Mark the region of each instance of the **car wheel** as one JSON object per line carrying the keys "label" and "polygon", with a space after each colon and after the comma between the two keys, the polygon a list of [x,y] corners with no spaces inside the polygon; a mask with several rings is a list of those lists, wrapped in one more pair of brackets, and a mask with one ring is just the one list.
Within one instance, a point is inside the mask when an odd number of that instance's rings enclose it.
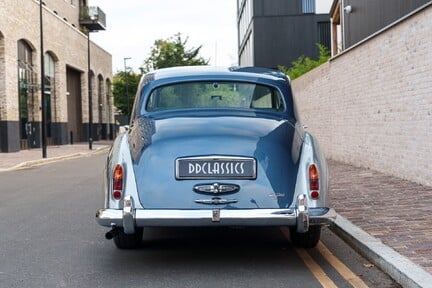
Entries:
{"label": "car wheel", "polygon": [[317,244],[319,242],[321,233],[321,226],[319,225],[312,225],[314,226],[310,226],[308,232],[304,233],[300,233],[296,231],[296,227],[290,227],[290,238],[292,243],[296,246],[304,248],[314,248]]}
{"label": "car wheel", "polygon": [[120,229],[117,234],[113,239],[115,244],[117,248],[122,249],[134,249],[139,247],[141,243],[143,234],[143,228],[136,228],[136,230],[134,234],[125,234],[123,228],[118,228]]}

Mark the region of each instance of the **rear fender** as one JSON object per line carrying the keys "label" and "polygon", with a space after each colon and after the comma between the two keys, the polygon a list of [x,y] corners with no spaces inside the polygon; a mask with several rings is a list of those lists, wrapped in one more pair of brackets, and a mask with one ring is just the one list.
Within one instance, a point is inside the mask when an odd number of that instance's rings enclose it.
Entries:
{"label": "rear fender", "polygon": [[[327,163],[323,153],[320,149],[318,142],[314,136],[307,132],[304,132],[303,142],[301,150],[300,160],[296,183],[294,198],[290,208],[297,208],[298,202],[297,200],[300,195],[305,195],[308,203],[308,208],[318,208],[327,207],[328,187],[328,176]],[[316,164],[318,168],[319,172],[320,198],[316,200],[311,199],[309,187],[309,164]]]}
{"label": "rear fender", "polygon": [[[134,199],[135,208],[143,208],[140,203],[138,196],[137,189],[130,151],[129,150],[129,146],[127,132],[126,132],[119,135],[114,142],[107,159],[105,182],[105,208],[118,209],[123,209],[123,200],[126,195],[130,195]],[[116,200],[112,198],[112,184],[113,180],[112,177],[114,169],[117,164],[121,164],[123,168],[124,178],[124,186],[122,199]]]}

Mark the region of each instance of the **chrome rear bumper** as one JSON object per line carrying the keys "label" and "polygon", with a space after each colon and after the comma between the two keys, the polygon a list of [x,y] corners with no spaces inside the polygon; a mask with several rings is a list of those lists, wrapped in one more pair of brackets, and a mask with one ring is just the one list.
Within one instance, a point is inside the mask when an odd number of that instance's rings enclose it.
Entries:
{"label": "chrome rear bumper", "polygon": [[195,210],[172,210],[134,209],[133,199],[129,196],[126,196],[123,202],[124,206],[123,210],[115,209],[100,209],[96,215],[96,220],[100,225],[110,227],[123,227],[126,234],[133,234],[136,227],[165,226],[268,226],[296,226],[298,232],[307,232],[310,224],[314,225],[321,224],[330,224],[336,217],[336,213],[334,209],[322,208],[307,208],[306,199],[299,197],[299,207],[295,209],[243,209],[229,210],[217,209]]}

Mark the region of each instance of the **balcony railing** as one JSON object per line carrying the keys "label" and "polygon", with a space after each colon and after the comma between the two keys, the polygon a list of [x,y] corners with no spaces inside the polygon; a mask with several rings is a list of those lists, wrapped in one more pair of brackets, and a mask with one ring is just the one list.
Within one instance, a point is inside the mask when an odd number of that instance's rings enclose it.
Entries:
{"label": "balcony railing", "polygon": [[92,31],[105,30],[106,26],[106,16],[104,12],[98,7],[92,6],[81,6],[80,9],[80,25],[84,26],[85,27],[90,31]]}

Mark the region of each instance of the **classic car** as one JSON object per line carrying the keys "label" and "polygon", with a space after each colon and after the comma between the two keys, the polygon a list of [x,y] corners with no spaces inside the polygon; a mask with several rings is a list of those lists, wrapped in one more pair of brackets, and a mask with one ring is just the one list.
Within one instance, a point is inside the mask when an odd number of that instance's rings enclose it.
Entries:
{"label": "classic car", "polygon": [[155,226],[175,227],[222,226],[289,226],[291,242],[302,247],[314,247],[320,239],[321,227],[330,223],[336,212],[328,206],[328,176],[326,161],[316,139],[305,130],[298,117],[289,80],[286,75],[275,70],[253,67],[220,68],[205,66],[160,69],[146,74],[141,78],[131,114],[130,127],[116,138],[108,154],[104,179],[104,208],[97,211],[96,217],[98,224],[112,228],[105,235],[107,239],[113,239],[119,249],[130,249],[138,247],[142,240],[143,228]]}

